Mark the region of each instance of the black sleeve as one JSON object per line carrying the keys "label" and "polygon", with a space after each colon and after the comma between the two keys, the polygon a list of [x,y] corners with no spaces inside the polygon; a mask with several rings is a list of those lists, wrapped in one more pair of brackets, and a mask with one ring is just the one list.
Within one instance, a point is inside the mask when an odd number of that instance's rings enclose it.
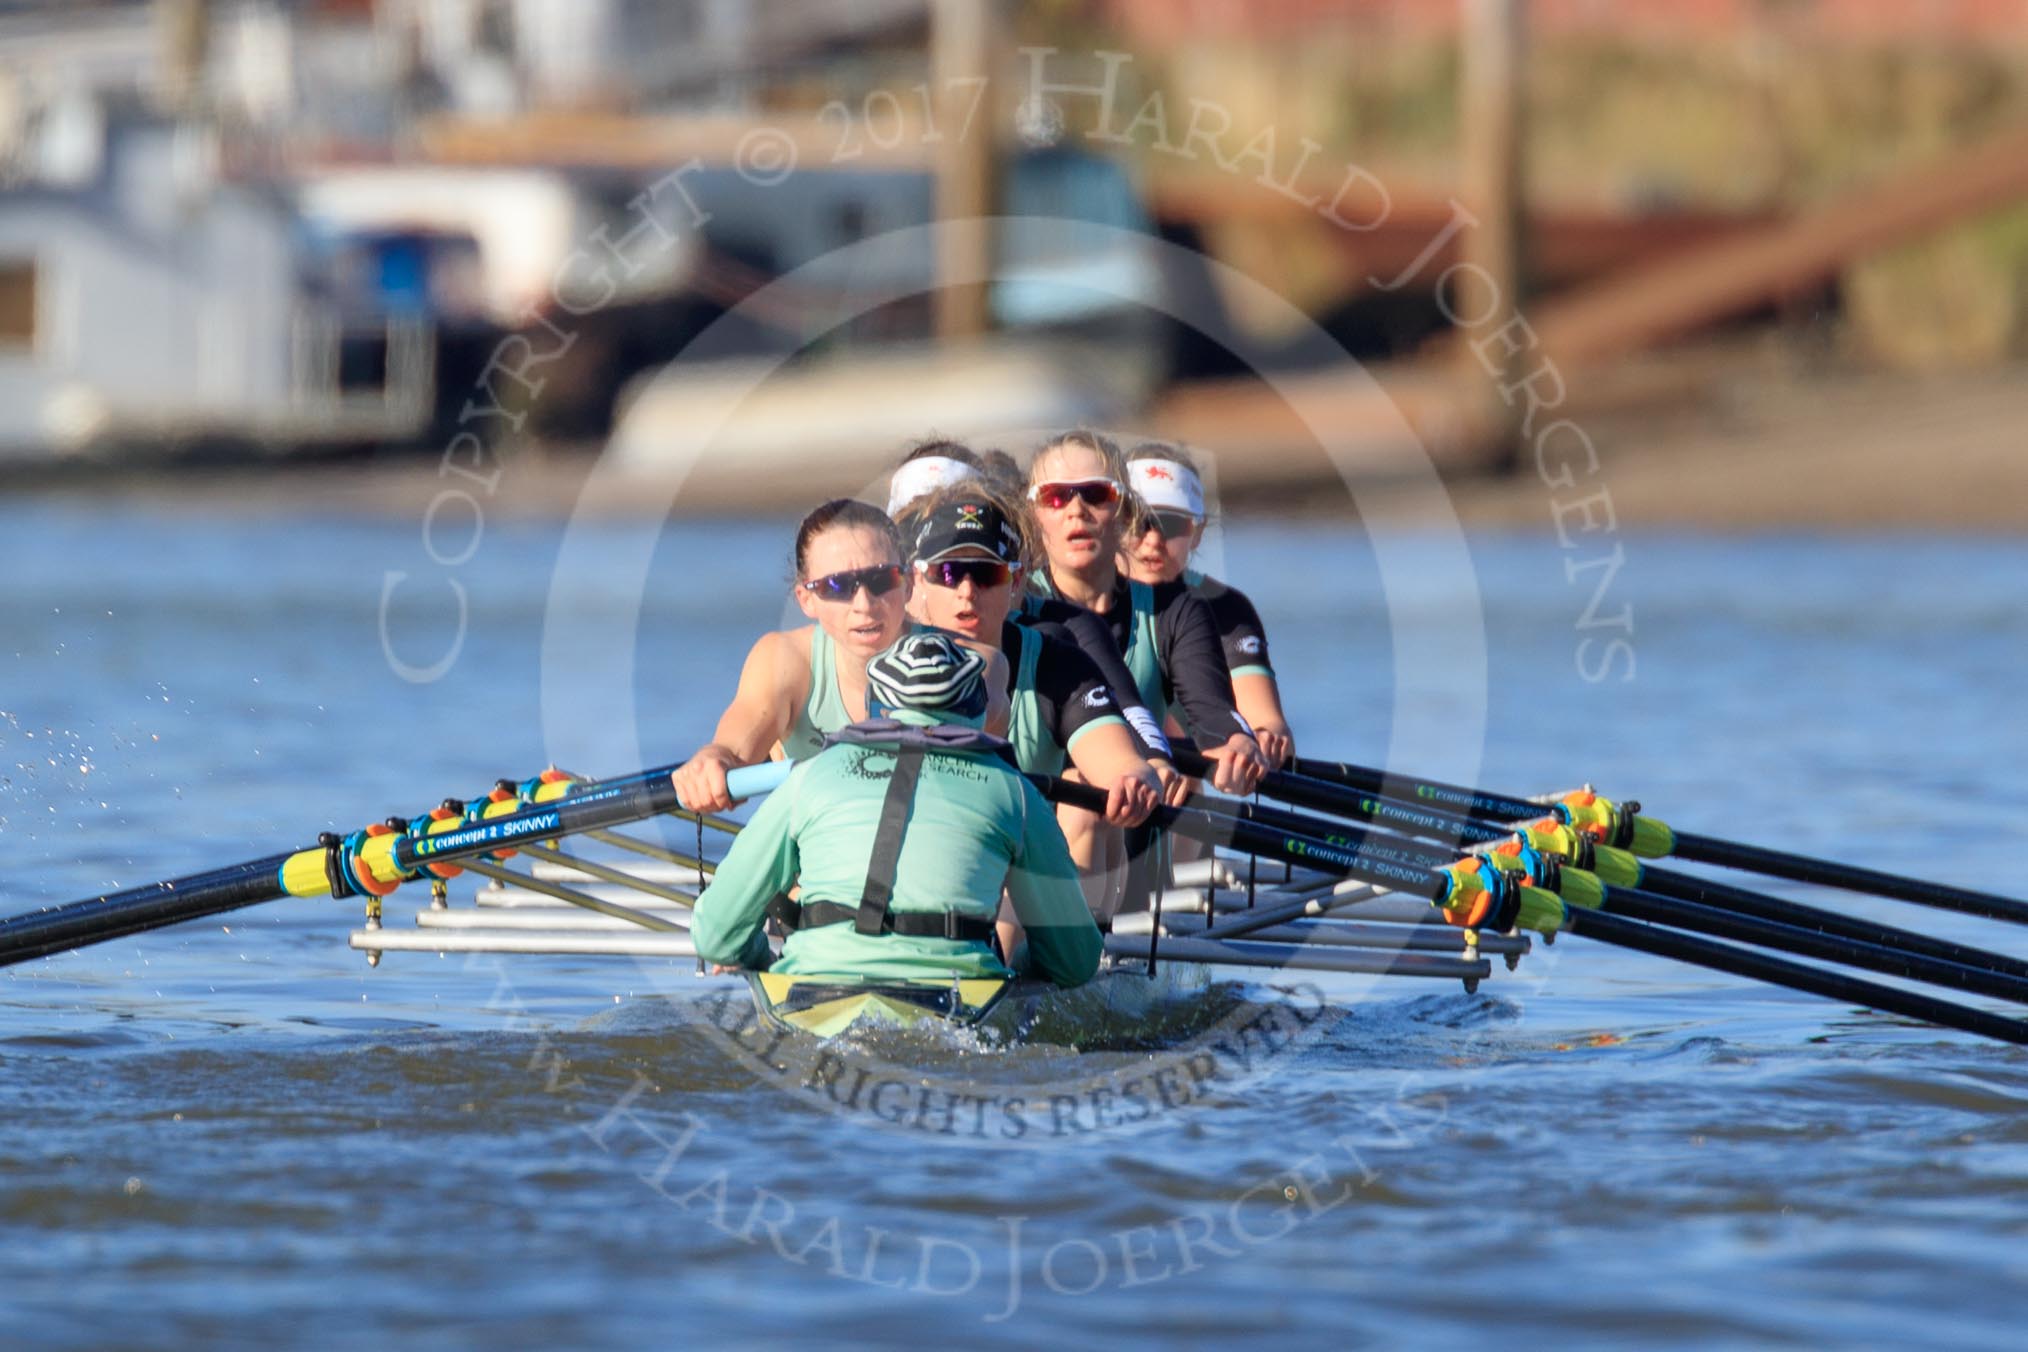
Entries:
{"label": "black sleeve", "polygon": [[1235,674],[1247,668],[1261,668],[1269,675],[1273,674],[1264,627],[1254,605],[1244,593],[1218,580],[1206,577],[1196,588],[1198,594],[1211,609],[1229,671]]}
{"label": "black sleeve", "polygon": [[[1041,643],[1035,671],[1035,692],[1045,717],[1059,745],[1067,749],[1079,731],[1105,718],[1119,719],[1140,745],[1140,738],[1127,721],[1116,692],[1095,663],[1059,626],[1038,625],[1025,640]],[[1138,747],[1145,758],[1146,747]]]}
{"label": "black sleeve", "polygon": [[1105,619],[1087,608],[1053,599],[1038,607],[1032,623],[1078,649],[1088,658],[1114,696],[1143,756],[1170,757],[1169,743],[1153,713],[1144,704],[1135,681],[1126,668],[1119,643]]}
{"label": "black sleeve", "polygon": [[1171,700],[1181,721],[1201,749],[1221,745],[1236,732],[1252,732],[1234,706],[1230,675],[1210,607],[1181,582],[1155,587],[1156,635]]}

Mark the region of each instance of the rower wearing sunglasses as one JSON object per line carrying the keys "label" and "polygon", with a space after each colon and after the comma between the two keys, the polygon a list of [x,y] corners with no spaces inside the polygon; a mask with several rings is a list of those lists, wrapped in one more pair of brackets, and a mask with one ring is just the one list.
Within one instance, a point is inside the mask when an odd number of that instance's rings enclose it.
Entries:
{"label": "rower wearing sunglasses", "polygon": [[[1020,557],[1009,566],[1014,570],[1013,596],[1025,597],[1024,581],[1033,571],[1025,532],[1025,475],[1011,455],[996,448],[977,452],[962,444],[943,439],[920,442],[891,474],[888,511],[905,541],[913,540],[922,528],[927,507],[932,500],[947,501],[952,493],[983,494],[1020,537]],[[1169,763],[1170,747],[1159,721],[1139,700],[1137,686],[1106,623],[1090,612],[1072,608],[1048,623],[1015,609],[1010,620],[1076,647],[1090,660],[1130,726],[1137,753],[1152,764],[1166,784],[1177,777]],[[921,589],[915,589],[909,611],[919,620],[925,619]],[[1010,664],[1018,663],[1020,648],[1002,643]],[[933,619],[924,622],[956,629]],[[1062,766],[1060,755],[1050,773]]]}
{"label": "rower wearing sunglasses", "polygon": [[1204,600],[1214,617],[1231,677],[1234,703],[1253,731],[1269,765],[1285,765],[1294,754],[1294,745],[1269,657],[1265,631],[1256,608],[1243,593],[1188,566],[1204,535],[1207,515],[1201,476],[1187,452],[1163,443],[1143,443],[1127,455],[1128,483],[1148,510],[1142,532],[1128,541],[1120,556],[1121,566],[1133,580],[1155,586],[1181,580]]}
{"label": "rower wearing sunglasses", "polygon": [[1028,598],[1026,612],[1045,620],[1061,620],[1083,608],[1104,619],[1145,704],[1160,718],[1173,706],[1213,766],[1212,785],[1222,792],[1243,796],[1251,793],[1268,766],[1248,724],[1234,705],[1231,678],[1210,608],[1181,580],[1151,585],[1121,575],[1116,562],[1128,527],[1141,508],[1124,486],[1129,479],[1124,458],[1113,442],[1089,431],[1073,431],[1058,436],[1036,455],[1029,474],[1032,516],[1046,565],[1030,585],[1043,595]]}
{"label": "rower wearing sunglasses", "polygon": [[[820,753],[798,764],[737,837],[694,907],[691,934],[700,957],[722,969],[750,969],[851,981],[989,978],[1024,970],[1066,987],[1081,984],[1095,974],[1103,947],[1047,800],[1002,759],[1007,744],[980,731],[989,692],[988,661],[943,633],[910,633],[874,657],[864,670],[872,719],[843,728]],[[1005,964],[990,946],[1003,893],[1025,929],[1026,945]],[[788,935],[775,959],[762,926],[773,917]]]}
{"label": "rower wearing sunglasses", "polygon": [[[1120,826],[1139,825],[1160,801],[1163,785],[1132,728],[1121,697],[1136,701],[1131,685],[1121,690],[1059,626],[1038,621],[1017,624],[1012,617],[1025,563],[1017,510],[986,484],[975,480],[940,489],[918,502],[910,516],[914,539],[910,552],[915,579],[909,610],[915,619],[1001,653],[1006,659],[1010,743],[1020,770],[1060,775],[1068,761],[1086,781],[1108,791],[1107,821]],[[1144,725],[1151,721],[1144,708],[1134,707]]]}
{"label": "rower wearing sunglasses", "polygon": [[[694,811],[725,811],[733,805],[726,784],[727,771],[767,759],[778,743],[787,758],[804,759],[820,750],[825,735],[866,717],[866,662],[899,638],[908,627],[908,581],[894,524],[880,509],[848,498],[823,503],[803,520],[795,536],[793,597],[811,625],[762,635],[746,659],[733,700],[720,718],[712,740],[671,776],[684,805]],[[989,712],[987,727],[1005,727],[1006,701],[1000,695]]]}

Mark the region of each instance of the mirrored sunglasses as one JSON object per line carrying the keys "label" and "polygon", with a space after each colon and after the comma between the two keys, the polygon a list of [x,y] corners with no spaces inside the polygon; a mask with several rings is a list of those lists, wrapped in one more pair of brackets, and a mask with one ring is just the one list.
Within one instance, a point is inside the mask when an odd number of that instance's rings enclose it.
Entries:
{"label": "mirrored sunglasses", "polygon": [[798,584],[806,591],[821,600],[837,602],[850,602],[862,586],[873,597],[883,596],[900,585],[903,575],[900,565],[888,564],[825,575]]}
{"label": "mirrored sunglasses", "polygon": [[1035,485],[1030,490],[1030,498],[1041,506],[1054,510],[1060,510],[1068,506],[1073,498],[1081,498],[1087,505],[1096,508],[1117,504],[1121,497],[1121,488],[1117,481],[1110,478],[1062,482],[1047,482]]}
{"label": "mirrored sunglasses", "polygon": [[969,578],[978,590],[1003,585],[1010,581],[1011,569],[1006,563],[990,559],[960,558],[933,562],[920,562],[916,565],[930,584],[946,588],[956,588]]}

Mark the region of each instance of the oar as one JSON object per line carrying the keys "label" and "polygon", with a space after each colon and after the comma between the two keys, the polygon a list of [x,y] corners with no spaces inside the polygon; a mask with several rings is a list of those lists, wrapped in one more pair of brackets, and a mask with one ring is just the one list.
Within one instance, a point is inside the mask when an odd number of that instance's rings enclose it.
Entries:
{"label": "oar", "polygon": [[[1636,852],[1653,857],[1668,855],[1679,858],[2021,924],[2028,924],[2028,903],[1940,883],[1676,830],[1652,818],[1636,818],[1637,805],[1627,805],[1629,826],[1650,828],[1644,834],[1658,847],[1650,850],[1635,842]],[[1299,757],[1292,766],[1296,773],[1377,794],[1404,794],[1416,800],[1482,818],[1513,820],[1526,814],[1541,815],[1552,809],[1510,796],[1388,773],[1371,767]],[[1600,800],[1610,812],[1612,803]]]}
{"label": "oar", "polygon": [[1664,929],[1603,912],[1573,911],[1570,918],[1571,931],[1603,942],[1848,1003],[1868,1007],[2018,1045],[2028,1045],[2028,1023],[1854,977]]}
{"label": "oar", "polygon": [[[1522,925],[1550,935],[1566,929],[1606,943],[1647,952],[1809,993],[1851,1002],[2018,1045],[2028,1045],[2028,1023],[1835,972],[1830,972],[1604,912],[1565,906],[1560,898],[1531,886],[1521,886]],[[1302,834],[1278,831],[1237,817],[1218,817],[1201,809],[1164,807],[1154,813],[1156,824],[1213,845],[1221,844],[1389,888],[1439,905],[1450,895],[1447,876],[1385,856],[1375,848],[1340,847]],[[1029,776],[1050,800],[1102,813],[1105,795],[1092,786],[1069,783],[1052,776]],[[1285,909],[1263,908],[1260,915]]]}
{"label": "oar", "polygon": [[[1595,874],[1570,866],[1555,866],[1531,881],[1578,907],[1600,910],[1912,980],[2028,1005],[2028,979],[1910,953],[1894,947],[1832,937],[1818,930],[1741,914],[1601,881]],[[1440,871],[1455,861],[1455,853],[1301,814],[1232,800],[1206,800],[1203,806],[1215,816],[1227,815],[1278,831],[1351,847],[1364,855]],[[1245,913],[1213,928],[1212,937],[1237,935],[1255,928],[1254,913]]]}
{"label": "oar", "polygon": [[[1422,838],[1453,844],[1483,845],[1511,839],[1518,830],[1544,851],[1564,854],[1606,882],[1654,894],[2027,981],[2028,962],[1910,930],[1820,909],[1649,864],[1627,851],[1600,844],[1569,827],[1543,827],[1539,811],[1534,823],[1520,827],[1452,814],[1298,774],[1274,772],[1263,781],[1263,792],[1318,812],[1383,824]],[[1203,759],[1187,749],[1177,748],[1177,764],[1196,775]]]}
{"label": "oar", "polygon": [[[553,800],[469,822],[452,820],[436,824],[428,833],[392,832],[373,836],[358,847],[327,843],[0,920],[0,966],[291,896],[330,897],[334,867],[366,869],[383,888],[415,875],[431,864],[450,864],[524,843],[613,827],[683,809],[670,780],[675,764],[604,782],[558,782]],[[776,762],[737,769],[728,776],[728,788],[739,799],[771,790],[788,774],[789,762]]]}

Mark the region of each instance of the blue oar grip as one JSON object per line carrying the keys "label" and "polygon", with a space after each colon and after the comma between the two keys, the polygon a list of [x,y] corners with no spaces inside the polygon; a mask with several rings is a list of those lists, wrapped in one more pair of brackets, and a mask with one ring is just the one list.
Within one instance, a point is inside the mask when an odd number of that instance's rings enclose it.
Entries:
{"label": "blue oar grip", "polygon": [[795,765],[793,760],[765,762],[732,770],[727,775],[727,788],[731,798],[742,800],[769,792],[781,785]]}

